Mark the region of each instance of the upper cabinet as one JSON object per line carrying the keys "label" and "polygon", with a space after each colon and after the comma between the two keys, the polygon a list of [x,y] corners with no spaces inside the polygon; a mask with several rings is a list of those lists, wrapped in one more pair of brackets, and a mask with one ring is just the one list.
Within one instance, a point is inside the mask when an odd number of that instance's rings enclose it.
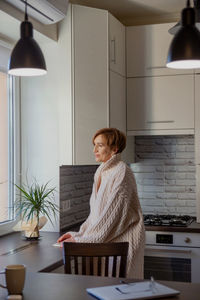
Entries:
{"label": "upper cabinet", "polygon": [[146,77],[140,78],[129,78],[127,84],[127,126],[128,134],[132,135],[159,134],[194,134],[194,75],[177,75],[175,76]]}
{"label": "upper cabinet", "polygon": [[[118,30],[116,29],[114,17],[111,17],[107,11],[99,9],[76,5],[72,5],[72,39],[73,43],[72,50],[73,89],[73,147],[74,145],[73,154],[73,164],[95,164],[92,141],[92,137],[98,129],[106,127],[116,127],[126,132],[126,90],[125,78],[120,74],[126,71],[118,58],[119,56],[121,61],[125,61],[125,50],[122,58],[121,50],[116,50],[122,48],[118,40]],[[113,66],[116,67],[113,71],[109,71],[109,63],[110,59],[109,55],[110,39],[109,33],[110,23],[115,33],[115,46],[118,47],[114,50],[116,62]],[[121,26],[119,35],[121,38]],[[117,19],[116,24],[119,25]]]}
{"label": "upper cabinet", "polygon": [[168,51],[171,42],[173,38],[173,35],[169,34],[168,31],[175,23],[169,23],[167,24],[161,24],[138,26],[132,26],[126,28],[126,43],[127,65],[127,77],[154,76],[165,75],[182,74],[186,74],[193,73],[193,70],[178,70],[166,68],[166,63]]}
{"label": "upper cabinet", "polygon": [[110,71],[110,87],[109,85],[110,91],[110,99],[109,104],[110,102],[109,111],[110,111],[109,118],[109,123],[110,127],[115,127],[122,131],[126,134],[126,100],[125,102],[126,96],[126,78],[114,72]]}
{"label": "upper cabinet", "polygon": [[119,22],[116,18],[109,14],[109,62],[109,66],[112,71],[122,75],[122,76],[126,76],[125,57],[125,26]]}

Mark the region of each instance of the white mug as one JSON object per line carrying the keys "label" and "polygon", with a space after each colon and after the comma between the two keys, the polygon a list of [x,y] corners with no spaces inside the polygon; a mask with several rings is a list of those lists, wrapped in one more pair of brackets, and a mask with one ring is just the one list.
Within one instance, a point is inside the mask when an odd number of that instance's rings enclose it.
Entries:
{"label": "white mug", "polygon": [[23,288],[24,288],[25,278],[26,269],[25,265],[9,265],[5,267],[4,271],[0,271],[0,274],[5,274],[6,287],[5,285],[0,284],[0,287],[5,288],[8,290],[8,294],[13,294],[17,295],[18,294],[22,294]]}

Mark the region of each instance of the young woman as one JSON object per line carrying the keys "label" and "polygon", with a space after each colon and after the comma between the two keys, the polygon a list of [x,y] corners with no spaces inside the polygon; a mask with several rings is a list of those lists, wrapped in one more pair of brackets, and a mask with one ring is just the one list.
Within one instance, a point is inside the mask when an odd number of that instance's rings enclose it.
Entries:
{"label": "young woman", "polygon": [[101,163],[95,174],[93,188],[90,200],[90,214],[80,228],[79,232],[70,232],[66,233],[59,238],[58,242],[116,242],[129,241],[127,271],[127,277],[143,279],[144,247],[145,234],[141,209],[138,198],[136,185],[134,176],[131,170],[120,158],[120,154],[124,149],[126,145],[126,138],[124,134],[115,128],[105,128],[96,132],[93,138],[95,161]]}

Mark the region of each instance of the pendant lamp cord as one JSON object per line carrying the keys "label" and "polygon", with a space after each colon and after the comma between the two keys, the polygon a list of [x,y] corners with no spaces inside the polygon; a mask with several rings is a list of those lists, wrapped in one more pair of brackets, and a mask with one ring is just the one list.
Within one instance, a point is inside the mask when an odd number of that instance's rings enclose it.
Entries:
{"label": "pendant lamp cord", "polygon": [[187,0],[187,7],[190,7],[190,0]]}
{"label": "pendant lamp cord", "polygon": [[27,0],[25,0],[25,21],[28,21],[27,6]]}
{"label": "pendant lamp cord", "polygon": [[194,2],[194,6],[196,9],[200,9],[200,0],[193,0]]}

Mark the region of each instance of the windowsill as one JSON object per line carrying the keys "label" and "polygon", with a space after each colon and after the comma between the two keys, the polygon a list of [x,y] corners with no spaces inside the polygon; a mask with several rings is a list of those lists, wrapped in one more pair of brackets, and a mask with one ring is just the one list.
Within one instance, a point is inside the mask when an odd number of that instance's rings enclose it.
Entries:
{"label": "windowsill", "polygon": [[13,232],[13,228],[16,224],[17,222],[15,219],[14,221],[10,221],[0,224],[0,237],[3,236],[4,236]]}

